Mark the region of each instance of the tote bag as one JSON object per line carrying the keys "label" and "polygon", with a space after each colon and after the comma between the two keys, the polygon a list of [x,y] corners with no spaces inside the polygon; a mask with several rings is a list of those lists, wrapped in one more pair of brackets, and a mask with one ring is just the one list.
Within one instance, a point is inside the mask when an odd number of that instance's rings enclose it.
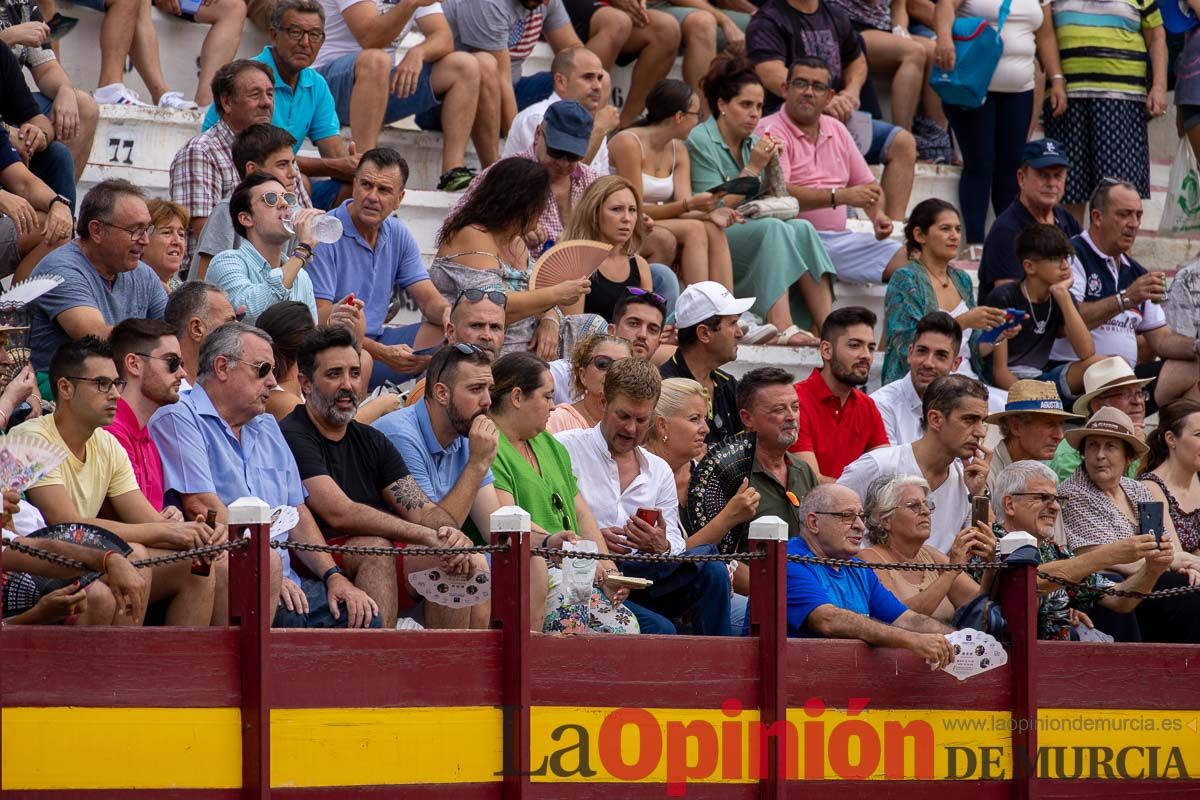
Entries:
{"label": "tote bag", "polygon": [[955,19],[952,34],[955,50],[955,66],[948,72],[937,67],[933,69],[930,79],[931,86],[944,103],[969,108],[977,108],[983,105],[987,95],[988,88],[1003,51],[1001,32],[1010,10],[1012,0],[1005,0],[1000,7],[997,26],[993,27],[987,20],[979,17],[966,17]]}

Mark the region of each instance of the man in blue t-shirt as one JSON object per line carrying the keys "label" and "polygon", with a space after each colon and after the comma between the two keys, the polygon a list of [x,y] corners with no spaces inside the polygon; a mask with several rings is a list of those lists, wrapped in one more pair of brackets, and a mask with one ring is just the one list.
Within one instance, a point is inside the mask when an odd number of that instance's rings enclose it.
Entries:
{"label": "man in blue t-shirt", "polygon": [[[434,350],[444,341],[444,327],[450,307],[447,301],[435,288],[421,260],[419,246],[411,233],[393,214],[403,198],[409,169],[404,159],[392,148],[376,148],[364,153],[355,174],[352,197],[330,213],[343,224],[343,237],[318,249],[307,270],[313,283],[319,317],[324,324],[333,306],[350,298],[363,302],[367,333],[362,346],[373,358],[372,389],[387,380],[398,383],[424,371]],[[420,310],[424,321],[402,326],[385,326],[394,287],[404,291]]]}
{"label": "man in blue t-shirt", "polygon": [[[952,649],[944,635],[954,629],[909,609],[882,585],[872,569],[789,562],[787,568],[787,627],[789,636],[858,639],[875,646],[906,648],[939,668],[953,661]],[[857,560],[865,532],[862,505],[855,490],[836,484],[821,484],[805,496],[798,509],[802,535],[789,540],[788,555]]]}

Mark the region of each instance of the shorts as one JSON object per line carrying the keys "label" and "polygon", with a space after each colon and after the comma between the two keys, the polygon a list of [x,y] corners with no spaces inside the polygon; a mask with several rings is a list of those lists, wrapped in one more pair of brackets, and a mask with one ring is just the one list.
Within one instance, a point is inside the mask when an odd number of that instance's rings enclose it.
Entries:
{"label": "shorts", "polygon": [[[701,9],[673,4],[664,0],[651,0],[647,4],[647,9],[658,10],[668,14],[675,18],[678,22],[682,26],[687,17],[694,13],[701,11]],[[723,10],[724,14],[730,18],[744,34],[751,18],[751,14],[735,11]],[[722,28],[717,26],[717,47],[718,51],[724,50],[728,43]]]}
{"label": "shorts", "polygon": [[1180,105],[1179,108],[1182,118],[1183,130],[1186,132],[1200,123],[1200,105]]}
{"label": "shorts", "polygon": [[6,217],[0,217],[0,278],[8,277],[14,273],[20,261],[20,254],[18,244],[19,235],[14,221]]}
{"label": "shorts", "polygon": [[[348,617],[345,608],[341,609],[339,618],[335,620],[329,608],[327,592],[322,580],[300,577],[300,584],[308,600],[309,610],[307,614],[296,611],[289,611],[281,604],[276,611],[272,624],[274,628],[307,628],[322,629],[347,627]],[[382,619],[379,614],[375,614],[367,628],[382,628]]]}
{"label": "shorts", "polygon": [[[412,597],[407,586],[404,574],[404,564],[403,549],[406,545],[400,542],[392,541],[393,546],[397,552],[395,557],[396,563],[398,594],[398,607],[401,612],[416,606],[416,602]],[[330,545],[343,546],[354,536],[342,536],[327,539],[326,543]],[[330,553],[338,566],[344,566],[344,555],[340,553]]]}
{"label": "shorts", "polygon": [[1053,117],[1049,111],[1048,99],[1043,118],[1045,135],[1062,143],[1070,161],[1063,203],[1085,203],[1102,178],[1114,177],[1129,181],[1135,186],[1142,198],[1150,198],[1148,126],[1148,114],[1143,100],[1080,98],[1069,97],[1066,111],[1061,117]]}
{"label": "shorts", "polygon": [[314,208],[328,211],[332,209],[338,194],[346,184],[333,179],[315,180],[311,183],[310,199]]}
{"label": "shorts", "polygon": [[876,240],[873,235],[851,231],[818,231],[817,232],[833,263],[839,280],[855,283],[882,283],[886,266],[902,246],[902,242],[892,239]]}
{"label": "shorts", "polygon": [[872,140],[868,150],[864,155],[867,164],[883,164],[886,160],[891,144],[901,128],[878,119],[872,119]]}
{"label": "shorts", "polygon": [[108,0],[76,0],[76,4],[81,5],[87,8],[103,13],[106,11],[108,4]]}
{"label": "shorts", "polygon": [[[344,126],[350,125],[350,104],[355,81],[355,66],[358,54],[350,53],[339,57],[317,68],[318,72],[324,77],[334,98],[339,121]],[[384,118],[385,124],[420,114],[438,106],[439,102],[432,89],[431,80],[433,65],[428,63],[423,66],[416,90],[409,96],[402,98],[389,95]]]}
{"label": "shorts", "polygon": [[1063,362],[1045,370],[1039,378],[1040,381],[1053,382],[1056,388],[1065,408],[1071,408],[1076,398],[1072,393],[1067,378],[1067,371],[1073,362]]}
{"label": "shorts", "polygon": [[[553,81],[551,72],[547,71],[520,78],[514,86],[514,92],[518,111],[548,98],[553,93]],[[431,108],[415,116],[415,122],[422,130],[434,132],[442,132],[441,112],[442,106],[439,101]]]}
{"label": "shorts", "polygon": [[[601,3],[594,0],[563,0],[563,4],[567,12],[579,40],[586,45],[590,37],[590,25],[592,18],[599,9],[605,7],[608,3]],[[619,66],[626,66],[636,61],[637,53],[618,55],[615,63]]]}

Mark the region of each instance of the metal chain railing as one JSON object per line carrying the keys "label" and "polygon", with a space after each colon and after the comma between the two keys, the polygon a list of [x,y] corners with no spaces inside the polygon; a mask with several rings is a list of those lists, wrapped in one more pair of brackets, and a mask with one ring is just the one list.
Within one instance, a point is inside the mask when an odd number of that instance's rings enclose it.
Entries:
{"label": "metal chain railing", "polygon": [[346,554],[352,555],[393,556],[401,555],[406,557],[427,556],[440,556],[479,553],[495,553],[506,552],[511,549],[511,544],[462,547],[430,547],[408,546],[401,548],[333,545],[284,541],[271,541],[270,546],[275,549]]}
{"label": "metal chain railing", "polygon": [[6,541],[6,546],[14,550],[69,569],[84,571],[90,570],[83,562],[27,545],[15,540]]}
{"label": "metal chain railing", "polygon": [[954,571],[996,569],[1009,569],[1009,563],[998,561],[986,562],[982,561],[964,564],[947,563],[941,564],[914,562],[881,563],[867,562],[857,559],[839,559],[789,554],[786,559],[792,563],[801,563],[837,567],[898,571]]}
{"label": "metal chain railing", "polygon": [[624,554],[569,551],[556,548],[530,547],[530,554],[554,558],[574,558],[586,560],[605,560],[646,563],[686,563],[748,561],[766,558],[766,554],[762,552],[744,552],[724,554],[720,553],[706,554],[658,554],[638,553]]}
{"label": "metal chain railing", "polygon": [[1200,584],[1192,586],[1178,587],[1148,592],[1133,590],[1118,589],[1114,587],[1094,587],[1086,583],[1069,581],[1060,577],[1048,574],[1039,570],[1037,573],[1038,577],[1060,585],[1066,588],[1082,589],[1092,593],[1116,597],[1130,597],[1151,600],[1180,596],[1200,592]]}
{"label": "metal chain railing", "polygon": [[[195,548],[142,559],[131,559],[130,564],[136,568],[153,567],[176,562],[194,560],[198,557],[209,556],[246,547],[250,540],[238,538],[222,543]],[[86,572],[94,571],[81,561],[50,552],[12,539],[6,546],[36,558],[70,569]]]}

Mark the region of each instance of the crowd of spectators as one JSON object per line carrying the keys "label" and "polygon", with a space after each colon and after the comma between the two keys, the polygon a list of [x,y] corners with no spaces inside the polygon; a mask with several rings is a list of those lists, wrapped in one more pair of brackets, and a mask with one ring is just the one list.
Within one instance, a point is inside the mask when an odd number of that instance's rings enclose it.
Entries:
{"label": "crowd of spectators", "polygon": [[[748,630],[749,570],[714,560],[622,561],[624,554],[705,555],[747,548],[746,522],[771,514],[787,523],[788,553],[817,559],[787,564],[787,632],[907,648],[935,665],[953,660],[946,638],[957,612],[991,584],[999,539],[1016,530],[1035,536],[1044,573],[1039,580],[1039,637],[1200,642],[1196,593],[1143,604],[1108,589],[1146,591],[1200,584],[1200,349],[1192,298],[1132,256],[1149,190],[1148,118],[1166,113],[1167,56],[1162,21],[1153,3],[1132,4],[1094,30],[1080,25],[1077,6],[947,0],[883,5],[852,0],[710,0],[593,3],[588,0],[256,0],[154,1],[160,11],[207,25],[194,104],[163,80],[149,3],[102,2],[99,88],[91,95],[70,82],[51,37],[52,0],[0,0],[0,277],[47,279],[38,296],[0,329],[0,427],[66,450],[67,459],[20,494],[5,492],[6,534],[82,561],[100,580],[41,594],[39,580],[62,571],[16,551],[5,554],[3,609],[7,623],[227,625],[229,557],[220,553],[136,570],[130,560],[226,542],[229,504],[246,495],[295,510],[295,524],[271,530],[278,542],[376,548],[390,555],[271,549],[270,595],[276,627],[486,628],[489,601],[461,607],[423,596],[413,575],[432,569],[483,584],[492,566],[480,553],[406,557],[405,547],[486,544],[494,511],[517,504],[530,513],[535,546],[596,550],[590,596],[562,558],[533,558],[529,583],[532,629],[548,633],[737,635]],[[120,77],[128,56],[159,107],[204,111],[203,128],[173,156],[168,200],[110,178],[75,196],[104,104],[141,102]],[[410,163],[381,140],[384,125],[408,118],[441,138],[438,190],[461,193],[441,224],[430,264],[405,219]],[[981,108],[944,104],[928,86],[932,69],[953,67],[955,16],[1003,17],[1004,52]],[[711,520],[689,512],[693,484],[711,450],[751,441],[744,478]],[[577,277],[539,282],[535,262],[555,244],[580,239],[608,253]],[[932,197],[910,206],[918,160],[962,163],[959,203]],[[821,364],[805,377],[778,366],[738,369],[739,345],[815,349]],[[99,526],[125,544],[110,558],[31,533],[62,522]],[[835,299],[834,282],[887,285],[882,314]],[[269,44],[253,59],[235,59],[245,17],[264,28]],[[1165,529],[1151,536],[1140,525],[1145,503],[1161,505]],[[555,52],[548,73],[525,69],[540,40]],[[842,559],[910,566],[893,572],[837,565]],[[890,121],[884,120],[873,79],[890,85]],[[613,87],[615,66],[633,66],[627,86]],[[682,48],[682,81],[667,77]],[[417,315],[396,325],[399,300]],[[961,256],[980,250],[977,276]],[[1189,137],[1196,107],[1182,103]]]}

